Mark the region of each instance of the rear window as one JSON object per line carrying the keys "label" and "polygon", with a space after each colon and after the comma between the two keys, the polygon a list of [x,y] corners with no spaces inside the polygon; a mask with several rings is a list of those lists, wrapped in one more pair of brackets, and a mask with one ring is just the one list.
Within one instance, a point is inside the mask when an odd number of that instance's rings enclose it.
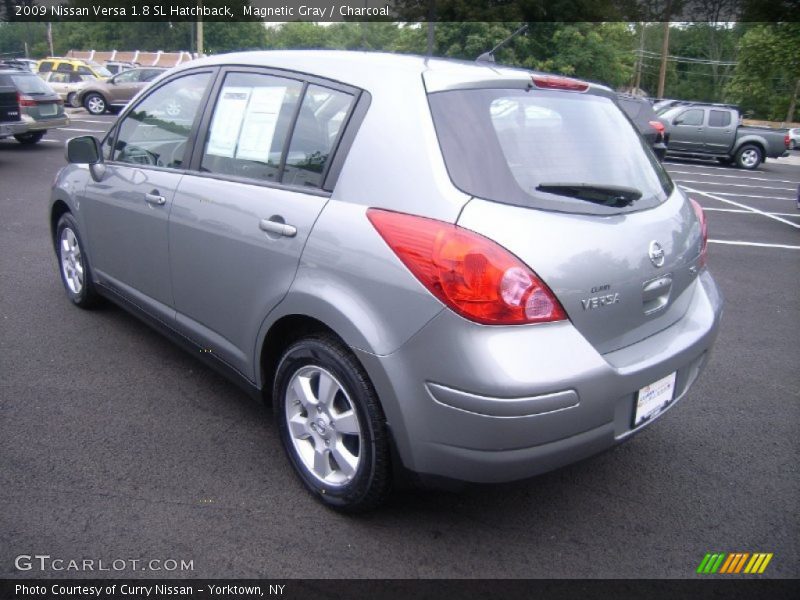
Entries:
{"label": "rear window", "polygon": [[664,202],[674,186],[663,168],[612,99],[592,94],[544,90],[477,89],[440,92],[428,95],[437,134],[450,177],[457,187],[468,194],[493,201],[555,211],[592,214],[614,214],[650,208]]}
{"label": "rear window", "polygon": [[27,75],[23,74],[16,74],[9,76],[20,93],[25,94],[53,94],[51,89],[41,78],[34,74]]}

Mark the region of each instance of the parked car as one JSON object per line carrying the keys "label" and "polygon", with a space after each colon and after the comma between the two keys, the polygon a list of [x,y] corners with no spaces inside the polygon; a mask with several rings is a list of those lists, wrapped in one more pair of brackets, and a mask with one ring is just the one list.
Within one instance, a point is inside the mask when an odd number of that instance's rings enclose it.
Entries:
{"label": "parked car", "polygon": [[48,129],[68,126],[70,122],[64,111],[63,100],[39,77],[30,71],[17,69],[0,69],[0,88],[12,88],[16,90],[17,101],[20,113],[20,119],[22,126],[15,126],[15,132],[0,133],[0,137],[7,137],[12,134],[16,140],[23,144],[34,144],[40,141]]}
{"label": "parked car", "polygon": [[[449,479],[489,483],[526,478],[600,452],[639,432],[684,397],[705,366],[717,331],[723,301],[706,266],[706,223],[702,209],[676,186],[616,104],[613,91],[588,82],[497,66],[400,55],[324,51],[242,52],[200,59],[170,72],[132,101],[102,141],[88,136],[72,139],[67,146],[69,164],[55,177],[50,206],[52,237],[66,295],[77,307],[90,308],[103,296],[136,313],[233,378],[256,397],[271,399],[283,445],[302,483],[323,503],[342,510],[365,510],[383,500],[395,475],[409,471],[424,483]],[[183,110],[172,117],[166,109],[179,94]]]}
{"label": "parked car", "polygon": [[24,58],[8,58],[6,59],[0,59],[0,68],[12,68],[31,71],[35,71],[36,67],[37,61]]}
{"label": "parked car", "polygon": [[0,139],[11,136],[18,133],[24,133],[25,129],[21,119],[21,114],[18,101],[18,96],[16,87],[9,82],[4,82],[0,78]]}
{"label": "parked car", "polygon": [[37,67],[37,73],[42,74],[52,71],[69,72],[75,72],[82,75],[89,75],[99,79],[106,79],[112,76],[112,73],[98,63],[90,61],[60,57],[49,57],[39,61]]}
{"label": "parked car", "polygon": [[137,63],[122,61],[106,61],[104,65],[108,71],[115,75],[125,71],[139,67],[140,65]]}
{"label": "parked car", "polygon": [[727,105],[703,104],[676,105],[659,115],[667,124],[667,132],[670,137],[668,153],[681,156],[708,158],[714,158],[723,163],[733,163],[742,168],[750,170],[757,168],[766,158],[776,158],[788,155],[789,137],[784,131],[758,127],[748,127],[740,125],[741,118],[738,110]]}
{"label": "parked car", "polygon": [[82,84],[88,81],[101,81],[91,75],[81,74],[74,72],[51,71],[43,74],[42,78],[62,99],[67,106],[72,106],[74,101],[75,95],[80,89]]}
{"label": "parked car", "polygon": [[800,128],[793,128],[788,130],[789,142],[789,148],[794,150],[795,149],[800,149]]}
{"label": "parked car", "polygon": [[152,67],[124,71],[112,77],[106,81],[98,80],[89,81],[82,85],[77,91],[72,102],[72,106],[83,106],[90,114],[99,115],[104,113],[108,110],[118,109],[124,106],[141,90],[166,71],[166,68]]}
{"label": "parked car", "polygon": [[646,98],[625,94],[618,94],[617,98],[621,107],[632,121],[638,130],[648,143],[659,160],[663,161],[667,151],[668,137],[665,132],[665,125],[655,113],[651,104]]}

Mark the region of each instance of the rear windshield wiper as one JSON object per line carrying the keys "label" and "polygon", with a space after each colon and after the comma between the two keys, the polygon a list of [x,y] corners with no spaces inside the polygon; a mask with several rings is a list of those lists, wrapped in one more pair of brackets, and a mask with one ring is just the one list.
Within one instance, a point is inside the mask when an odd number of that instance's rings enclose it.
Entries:
{"label": "rear windshield wiper", "polygon": [[628,206],[642,197],[642,192],[634,188],[621,186],[580,183],[547,182],[538,184],[535,190],[552,194],[566,196],[610,207],[623,207]]}

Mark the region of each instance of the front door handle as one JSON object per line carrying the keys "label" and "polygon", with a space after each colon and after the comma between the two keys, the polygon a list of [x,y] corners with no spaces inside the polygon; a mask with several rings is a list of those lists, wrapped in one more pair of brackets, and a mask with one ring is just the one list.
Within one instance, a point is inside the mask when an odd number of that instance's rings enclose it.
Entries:
{"label": "front door handle", "polygon": [[285,237],[295,237],[297,233],[297,228],[278,220],[274,220],[272,219],[262,219],[259,224],[260,229],[265,232],[279,235]]}
{"label": "front door handle", "polygon": [[146,202],[152,205],[158,206],[162,206],[166,203],[166,199],[163,195],[162,197],[156,189],[151,192],[145,194],[145,198]]}

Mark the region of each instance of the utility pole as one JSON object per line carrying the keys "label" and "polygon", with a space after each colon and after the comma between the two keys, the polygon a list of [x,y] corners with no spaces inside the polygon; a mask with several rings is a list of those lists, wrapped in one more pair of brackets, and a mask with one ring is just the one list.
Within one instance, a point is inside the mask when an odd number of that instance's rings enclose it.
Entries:
{"label": "utility pole", "polygon": [[641,87],[641,77],[643,64],[644,42],[644,37],[645,33],[646,23],[642,22],[641,25],[641,29],[639,51],[637,65],[634,87],[634,92],[637,92]]}
{"label": "utility pole", "polygon": [[[204,45],[203,34],[204,36],[202,14],[198,15],[197,28],[196,32],[197,34],[197,50],[198,56],[204,56]],[[198,5],[202,10],[203,4],[202,0],[199,0]]]}
{"label": "utility pole", "polygon": [[786,121],[790,123],[794,121],[794,112],[795,114],[797,100],[800,95],[800,79],[798,79],[796,83],[793,95],[791,99],[789,109],[788,109]]}
{"label": "utility pole", "polygon": [[50,56],[55,56],[53,40],[52,33],[52,22],[47,22],[47,27],[46,34],[49,47]]}
{"label": "utility pole", "polygon": [[657,97],[664,98],[667,58],[669,51],[669,36],[670,22],[671,0],[667,0],[665,12],[664,30],[659,78]]}

